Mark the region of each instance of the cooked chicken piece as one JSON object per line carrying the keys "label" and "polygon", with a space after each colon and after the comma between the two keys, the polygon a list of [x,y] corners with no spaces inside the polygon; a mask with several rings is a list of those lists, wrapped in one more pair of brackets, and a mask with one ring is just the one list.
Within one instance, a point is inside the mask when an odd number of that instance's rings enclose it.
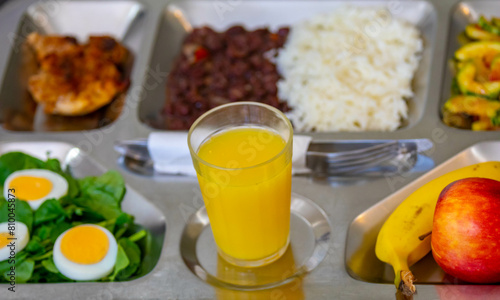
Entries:
{"label": "cooked chicken piece", "polygon": [[28,87],[35,101],[44,106],[45,113],[69,116],[85,115],[98,109],[111,102],[118,94],[127,88],[128,82],[120,71],[126,60],[128,53],[126,49],[110,37],[90,37],[88,44],[80,45],[72,43],[70,38],[47,36],[43,36],[36,34],[31,34],[28,38],[28,42],[35,50],[40,66],[38,73],[30,77]]}
{"label": "cooked chicken piece", "polygon": [[47,36],[41,35],[37,33],[30,33],[27,38],[27,42],[35,51],[37,58],[39,61],[46,57],[47,55],[52,54],[69,56],[78,55],[81,51],[81,46],[79,46],[77,41],[74,37],[64,36]]}
{"label": "cooked chicken piece", "polygon": [[108,60],[114,63],[119,65],[124,63],[128,56],[128,50],[119,43],[112,38],[105,36],[90,36],[89,39],[88,44],[84,46],[85,48],[85,55],[88,56],[99,57],[102,59]]}

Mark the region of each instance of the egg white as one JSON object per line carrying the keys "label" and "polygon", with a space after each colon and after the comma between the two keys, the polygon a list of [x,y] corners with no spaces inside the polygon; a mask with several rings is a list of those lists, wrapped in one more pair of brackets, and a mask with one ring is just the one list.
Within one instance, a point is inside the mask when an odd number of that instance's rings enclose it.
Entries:
{"label": "egg white", "polygon": [[73,228],[76,228],[77,226],[71,228],[62,233],[56,240],[53,250],[53,257],[54,263],[58,270],[65,276],[71,279],[79,281],[97,280],[110,274],[113,269],[116,262],[118,247],[115,237],[105,228],[97,225],[89,224],[78,225],[81,226],[93,226],[103,231],[107,236],[109,243],[108,252],[102,260],[94,264],[79,264],[69,260],[64,255],[61,250],[61,241],[64,235]]}
{"label": "egg white", "polygon": [[[14,172],[8,176],[5,181],[4,188],[4,198],[8,200],[9,188],[10,184],[12,180],[19,176],[27,176],[40,177],[45,178],[52,182],[52,190],[44,197],[37,199],[26,201],[30,206],[33,210],[37,210],[43,202],[49,199],[58,199],[66,195],[68,191],[68,183],[65,178],[58,174],[54,172],[48,170],[38,169],[27,169]],[[28,189],[31,187],[22,187]],[[25,200],[24,198],[19,200]]]}
{"label": "egg white", "polygon": [[[27,227],[24,223],[16,221],[14,223],[15,228],[14,232],[14,236],[15,240],[11,241],[15,243],[15,249],[14,249],[16,253],[24,249],[30,239],[29,235],[29,231]],[[0,261],[7,260],[10,256],[11,250],[8,244],[7,246],[0,248]],[[10,232],[8,229],[8,222],[3,222],[5,223],[0,223],[0,233],[6,233]]]}

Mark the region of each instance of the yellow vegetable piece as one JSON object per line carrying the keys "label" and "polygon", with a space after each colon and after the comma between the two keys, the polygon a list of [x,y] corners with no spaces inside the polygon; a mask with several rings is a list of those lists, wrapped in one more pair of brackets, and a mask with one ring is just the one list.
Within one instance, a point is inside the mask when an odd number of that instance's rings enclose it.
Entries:
{"label": "yellow vegetable piece", "polygon": [[477,40],[483,40],[500,41],[500,36],[494,34],[477,27],[475,24],[471,24],[466,27],[465,32],[466,36],[472,39]]}
{"label": "yellow vegetable piece", "polygon": [[460,69],[457,75],[457,81],[460,91],[464,94],[470,94],[483,95],[489,98],[493,99],[497,99],[500,92],[500,81],[486,82],[480,82],[476,80],[477,68],[473,62],[468,62]]}
{"label": "yellow vegetable piece", "polygon": [[457,114],[461,113],[465,113],[472,116],[483,116],[491,118],[495,116],[497,111],[500,110],[500,101],[491,101],[487,99],[475,96],[456,96],[449,99],[444,105],[444,109],[448,110],[449,112]]}
{"label": "yellow vegetable piece", "polygon": [[492,123],[490,118],[485,118],[483,117],[478,120],[472,123],[471,129],[474,131],[478,131],[493,130],[495,129],[495,127]]}
{"label": "yellow vegetable piece", "polygon": [[500,54],[500,41],[477,41],[479,42],[474,42],[467,44],[463,46],[455,52],[456,59],[461,60],[466,60],[471,59],[477,57],[485,58],[487,62],[491,62],[496,55]]}

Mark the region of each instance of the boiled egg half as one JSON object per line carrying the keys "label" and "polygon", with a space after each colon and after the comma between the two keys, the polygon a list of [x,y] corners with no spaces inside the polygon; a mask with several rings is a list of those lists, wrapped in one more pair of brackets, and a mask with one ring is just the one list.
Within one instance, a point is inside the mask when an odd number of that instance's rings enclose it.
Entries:
{"label": "boiled egg half", "polygon": [[[29,231],[27,227],[24,223],[16,221],[10,224],[6,222],[0,224],[0,261],[6,260],[14,254],[23,250],[29,241]],[[10,235],[12,231],[15,235]],[[8,226],[13,226],[14,228],[10,227]]]}
{"label": "boiled egg half", "polygon": [[30,205],[33,210],[37,210],[44,201],[54,198],[58,199],[66,195],[68,191],[68,183],[64,177],[52,171],[40,169],[27,169],[14,172],[7,177],[4,186],[4,198],[9,200],[9,190],[17,199],[25,201]]}
{"label": "boiled egg half", "polygon": [[114,267],[116,260],[118,249],[117,243],[115,237],[105,228],[97,225],[89,224],[84,224],[68,229],[59,236],[56,241],[53,250],[53,257],[54,263],[58,270],[65,276],[71,279],[80,281],[97,280],[110,274]]}

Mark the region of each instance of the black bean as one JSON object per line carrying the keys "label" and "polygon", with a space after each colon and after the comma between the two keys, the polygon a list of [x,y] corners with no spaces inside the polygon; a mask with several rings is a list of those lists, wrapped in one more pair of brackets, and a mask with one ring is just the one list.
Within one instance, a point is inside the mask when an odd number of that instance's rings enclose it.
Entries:
{"label": "black bean", "polygon": [[226,38],[232,36],[246,33],[246,31],[242,26],[238,25],[235,26],[231,27],[225,32],[225,34]]}
{"label": "black bean", "polygon": [[[184,40],[181,54],[174,63],[167,82],[167,102],[162,112],[167,116],[166,123],[169,129],[187,129],[201,114],[214,107],[234,101],[256,101],[269,104],[283,111],[288,111],[287,103],[278,100],[276,83],[280,78],[275,65],[266,58],[269,50],[282,47],[285,42],[289,32],[288,28],[281,28],[275,33],[270,32],[267,28],[262,28],[252,31],[246,31],[242,26],[233,26],[224,32],[219,33],[208,27],[195,28]],[[210,54],[199,59],[199,49],[205,49]]]}

